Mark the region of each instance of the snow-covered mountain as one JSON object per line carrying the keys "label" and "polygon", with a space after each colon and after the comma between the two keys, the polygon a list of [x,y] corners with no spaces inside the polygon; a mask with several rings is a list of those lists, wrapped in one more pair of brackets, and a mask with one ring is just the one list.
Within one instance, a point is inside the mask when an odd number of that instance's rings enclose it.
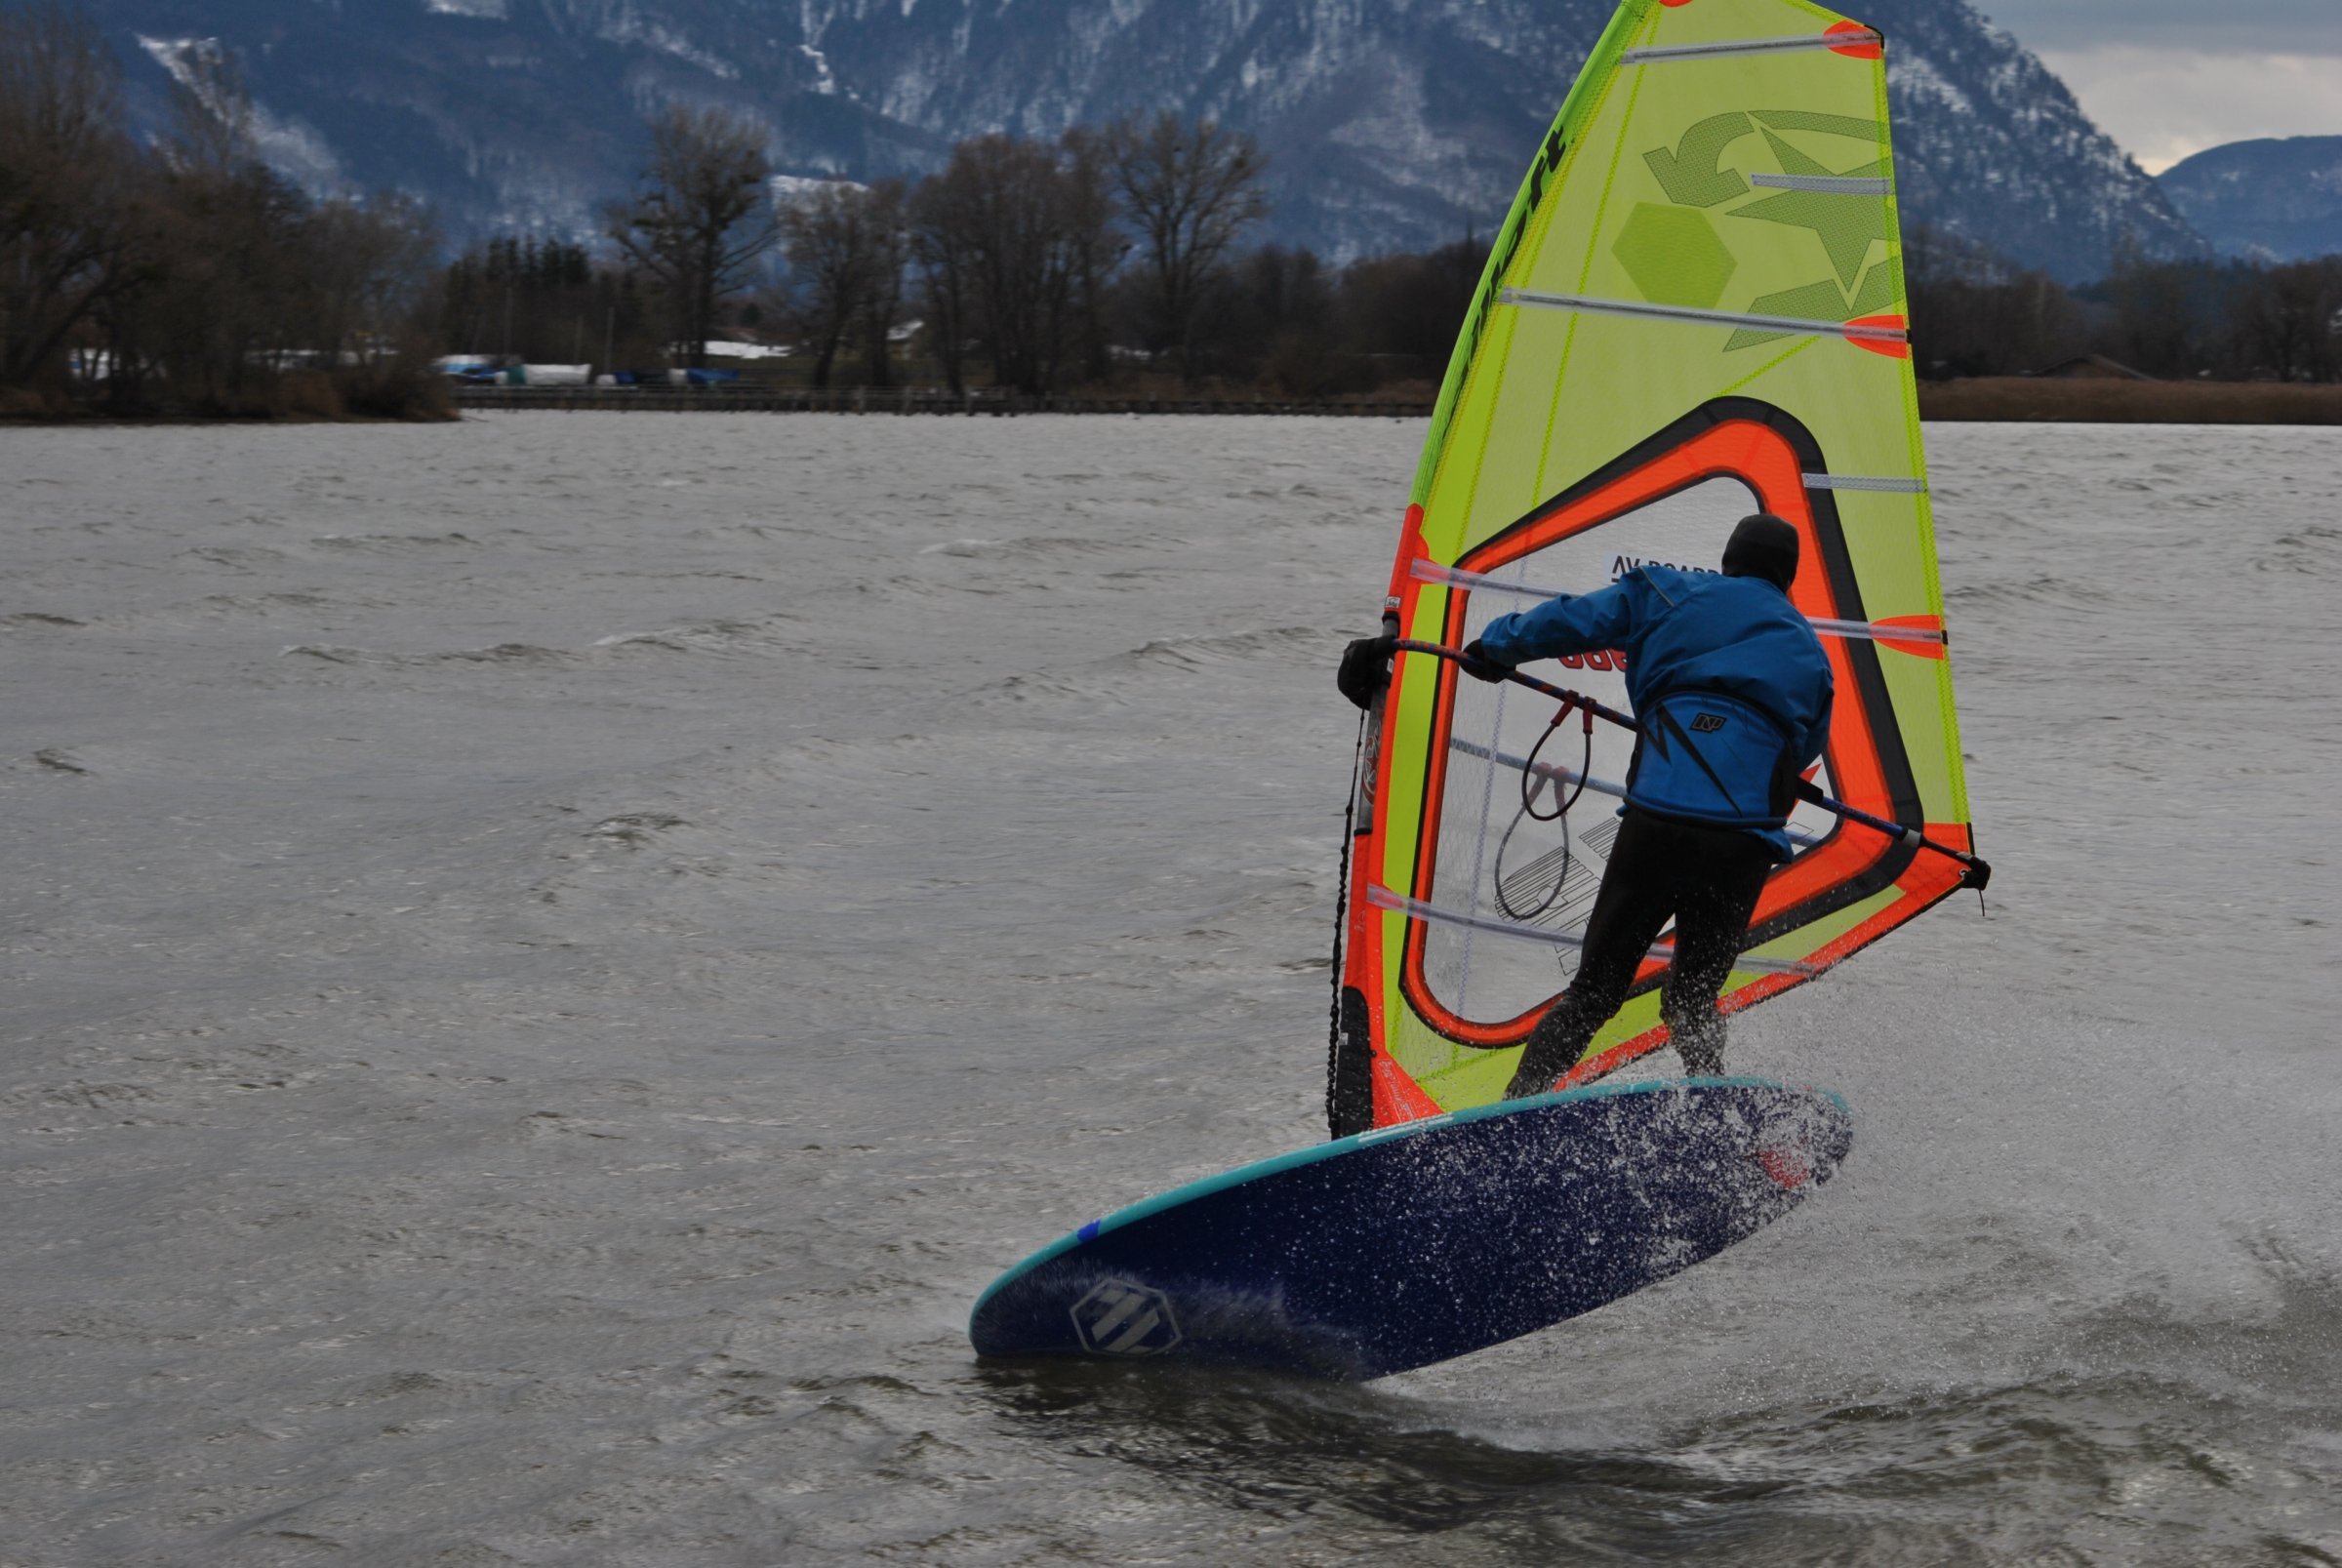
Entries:
{"label": "snow-covered mountain", "polygon": [[2158,181],[2172,202],[2224,255],[2286,261],[2342,254],[2342,136],[2257,140],[2232,143],[2201,152],[2167,170]]}
{"label": "snow-covered mountain", "polygon": [[[795,176],[862,178],[931,170],[956,139],[994,129],[1050,137],[1070,125],[1169,108],[1253,133],[1272,154],[1273,235],[1340,257],[1434,245],[1498,221],[1544,129],[1613,6],[1604,0],[88,0],[121,43],[147,113],[158,113],[173,49],[207,38],[236,50],[285,165],[309,182],[406,188],[435,200],[458,235],[523,223],[585,230],[598,202],[623,191],[640,152],[642,112],[669,101],[731,103],[764,118],[778,165]],[[2071,279],[2100,275],[2125,233],[2154,255],[2201,254],[2204,243],[2035,58],[1962,0],[1881,0],[1869,19],[1888,32],[1907,221],[1935,222]]]}

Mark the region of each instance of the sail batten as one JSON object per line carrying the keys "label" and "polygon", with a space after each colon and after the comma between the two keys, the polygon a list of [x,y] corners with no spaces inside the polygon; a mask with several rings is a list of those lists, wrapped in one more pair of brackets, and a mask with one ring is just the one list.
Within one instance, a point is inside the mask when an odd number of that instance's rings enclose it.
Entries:
{"label": "sail batten", "polygon": [[[1962,868],[1910,835],[1973,852],[1909,338],[1882,42],[1877,30],[1805,0],[1624,0],[1532,160],[1458,340],[1416,473],[1385,609],[1403,638],[1461,650],[1496,616],[1555,595],[1593,592],[1646,562],[1712,570],[1737,518],[1759,508],[1790,521],[1804,548],[1792,601],[1823,636],[1838,698],[1815,786],[1896,829],[1883,833],[1801,805],[1787,824],[1795,854],[1770,879],[1746,944],[1770,967],[1735,970],[1723,1002],[1734,1011],[1803,983],[1892,933],[1961,885]],[[1581,925],[1608,853],[1635,737],[1611,726],[1554,728],[1554,706],[1462,677],[1453,661],[1406,655],[1367,729],[1350,866],[1329,1103],[1338,1134],[1499,1099],[1527,1035],[1572,976]],[[1573,1074],[1581,1082],[1664,1046],[1657,957]],[[1615,657],[1593,654],[1530,671],[1615,708],[1628,705]]]}
{"label": "sail batten", "polygon": [[1625,51],[1619,63],[1636,65],[1727,57],[1824,50],[1838,51],[1853,47],[1876,47],[1883,43],[1883,35],[1867,28],[1822,34],[1730,40],[1667,47],[1651,47]]}
{"label": "sail batten", "polygon": [[1883,179],[1775,174],[1756,172],[1746,176],[1753,186],[1843,195],[1883,197],[1891,193],[1891,181]]}
{"label": "sail batten", "polygon": [[[1470,911],[1452,910],[1402,896],[1380,886],[1369,887],[1369,900],[1377,905],[1414,918],[1549,946],[1582,947],[1585,939],[1578,933],[1485,917]],[[1820,971],[1815,965],[1753,956],[1743,953],[1735,962],[1735,968],[1748,973],[1809,976]],[[1671,945],[1656,945],[1647,951],[1648,960],[1661,964],[1671,963],[1675,952]]]}
{"label": "sail batten", "polygon": [[[1523,583],[1509,583],[1488,575],[1456,570],[1419,559],[1410,566],[1411,575],[1419,581],[1437,583],[1533,602],[1553,600],[1582,591]],[[1809,618],[1808,622],[1820,635],[1897,643],[1943,644],[1949,639],[1940,626],[1887,623],[1874,623],[1842,620]],[[1595,668],[1609,667],[1596,663]]]}
{"label": "sail batten", "polygon": [[1825,473],[1808,473],[1804,481],[1808,489],[1884,494],[1919,495],[1927,493],[1927,483],[1921,478],[1906,478],[1835,475]]}
{"label": "sail batten", "polygon": [[1503,302],[1519,306],[1727,326],[1763,333],[1828,336],[1885,342],[1907,342],[1907,330],[1878,321],[1858,320],[1844,322],[1695,308],[1687,306],[1539,293],[1510,288],[1502,296]]}

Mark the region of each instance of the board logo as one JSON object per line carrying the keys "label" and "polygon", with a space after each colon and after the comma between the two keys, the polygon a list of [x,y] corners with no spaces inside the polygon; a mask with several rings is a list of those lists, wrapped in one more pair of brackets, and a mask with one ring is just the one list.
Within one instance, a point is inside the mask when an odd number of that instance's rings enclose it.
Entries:
{"label": "board logo", "polygon": [[1180,1342],[1181,1336],[1169,1301],[1160,1291],[1122,1280],[1110,1279],[1098,1284],[1071,1307],[1070,1314],[1082,1347],[1094,1354],[1148,1355],[1165,1352]]}
{"label": "board logo", "polygon": [[1726,720],[1722,715],[1702,713],[1695,716],[1691,727],[1696,733],[1711,734],[1720,731],[1725,726]]}

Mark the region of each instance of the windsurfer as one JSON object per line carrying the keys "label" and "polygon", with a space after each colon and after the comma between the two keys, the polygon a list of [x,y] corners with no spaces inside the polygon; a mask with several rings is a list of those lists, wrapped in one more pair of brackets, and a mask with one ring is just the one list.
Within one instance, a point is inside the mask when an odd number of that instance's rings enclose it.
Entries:
{"label": "windsurfer", "polygon": [[[1785,824],[1798,779],[1823,750],[1835,684],[1818,637],[1787,597],[1799,562],[1799,536],[1786,520],[1761,512],[1741,521],[1723,551],[1721,577],[1649,562],[1597,592],[1553,599],[1530,611],[1499,618],[1465,652],[1464,669],[1492,682],[1530,659],[1614,650],[1625,652],[1629,697],[1642,731],[1628,779],[1627,806],[1587,927],[1578,976],[1532,1031],[1507,1098],[1544,1092],[1581,1057],[1595,1033],[1624,1004],[1643,957],[1671,916],[1676,923],[1675,957],[1662,987],[1661,1013],[1689,1075],[1720,1075],[1725,1027],[1717,1003],[1771,867],[1791,855]],[[1368,698],[1388,645],[1366,638],[1346,653],[1341,684],[1347,695]]]}
{"label": "windsurfer", "polygon": [[1467,653],[1466,670],[1491,681],[1524,660],[1616,648],[1626,652],[1630,702],[1643,729],[1630,773],[1624,819],[1588,924],[1579,973],[1534,1030],[1507,1093],[1511,1099],[1549,1090],[1625,1001],[1642,958],[1672,914],[1676,924],[1675,958],[1662,988],[1661,1013],[1689,1075],[1721,1075],[1725,1024],[1716,1004],[1772,864],[1790,857],[1785,823],[1799,775],[1821,754],[1835,693],[1830,665],[1814,630],[1787,599],[1800,558],[1798,535],[1781,518],[1760,512],[1740,522],[1723,551],[1721,577],[1646,564],[1594,594],[1558,599],[1492,623]]}

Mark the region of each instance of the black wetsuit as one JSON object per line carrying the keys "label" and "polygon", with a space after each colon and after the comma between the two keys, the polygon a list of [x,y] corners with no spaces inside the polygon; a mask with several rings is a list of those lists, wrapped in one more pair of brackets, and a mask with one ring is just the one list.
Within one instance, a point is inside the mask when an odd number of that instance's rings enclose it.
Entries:
{"label": "black wetsuit", "polygon": [[1662,986],[1662,1015],[1690,1076],[1720,1076],[1724,1027],[1716,1003],[1775,858],[1764,840],[1744,830],[1671,821],[1628,808],[1588,923],[1581,968],[1569,987],[1537,1025],[1506,1095],[1508,1099],[1544,1092],[1580,1058],[1595,1035],[1625,1002],[1641,960],[1672,915],[1676,923],[1676,958]]}

